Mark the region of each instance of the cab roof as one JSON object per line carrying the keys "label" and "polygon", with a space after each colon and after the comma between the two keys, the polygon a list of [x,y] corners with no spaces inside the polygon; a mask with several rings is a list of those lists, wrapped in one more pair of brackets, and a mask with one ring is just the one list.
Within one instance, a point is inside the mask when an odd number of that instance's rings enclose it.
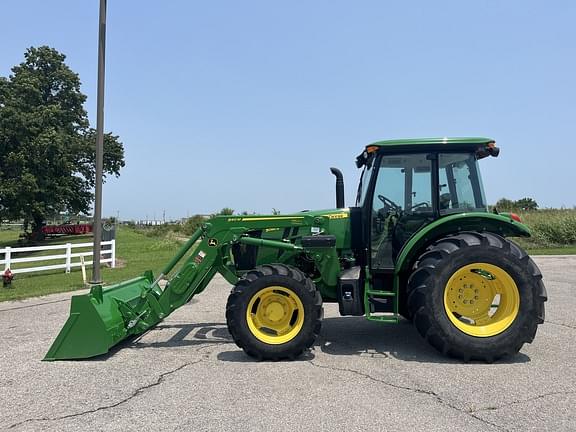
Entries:
{"label": "cab roof", "polygon": [[489,155],[497,157],[499,153],[499,149],[495,146],[495,142],[492,138],[482,137],[438,137],[436,138],[424,138],[402,139],[380,141],[367,145],[363,151],[356,159],[356,164],[358,168],[362,167],[371,156],[377,153],[394,154],[401,152],[424,152],[422,151],[443,152],[474,151],[478,160]]}
{"label": "cab roof", "polygon": [[432,138],[421,138],[401,139],[377,141],[366,146],[366,148],[374,146],[381,147],[402,147],[416,145],[430,146],[455,145],[461,145],[465,146],[476,145],[486,145],[495,141],[494,139],[485,137],[434,137]]}

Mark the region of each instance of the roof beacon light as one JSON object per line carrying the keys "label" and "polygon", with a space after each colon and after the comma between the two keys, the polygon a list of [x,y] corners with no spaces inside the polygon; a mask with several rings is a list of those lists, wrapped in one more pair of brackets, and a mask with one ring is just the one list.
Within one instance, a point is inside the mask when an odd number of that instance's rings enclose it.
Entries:
{"label": "roof beacon light", "polygon": [[366,152],[368,153],[372,153],[378,151],[379,147],[380,146],[367,146],[366,148]]}

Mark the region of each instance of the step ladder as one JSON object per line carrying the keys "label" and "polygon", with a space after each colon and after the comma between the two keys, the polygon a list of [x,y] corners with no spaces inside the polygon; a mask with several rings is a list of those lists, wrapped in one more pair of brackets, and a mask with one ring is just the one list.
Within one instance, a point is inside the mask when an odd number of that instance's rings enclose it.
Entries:
{"label": "step ladder", "polygon": [[[367,279],[365,283],[364,298],[365,315],[368,320],[386,323],[399,323],[398,304],[398,290],[394,283],[393,291],[383,290],[375,290],[371,288],[371,282]],[[373,312],[374,303],[380,298],[391,298],[392,300],[393,307],[391,312]]]}

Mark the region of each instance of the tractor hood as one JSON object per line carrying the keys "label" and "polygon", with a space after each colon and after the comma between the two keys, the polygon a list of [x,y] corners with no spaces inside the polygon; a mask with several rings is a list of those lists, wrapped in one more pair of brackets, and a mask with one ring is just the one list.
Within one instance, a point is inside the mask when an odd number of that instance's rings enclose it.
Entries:
{"label": "tractor hood", "polygon": [[226,230],[229,223],[241,225],[249,231],[254,233],[261,238],[266,239],[286,241],[294,243],[304,236],[317,235],[332,235],[336,237],[336,249],[350,248],[350,208],[340,209],[308,210],[291,214],[267,215],[260,215],[218,216],[208,222],[217,225],[221,225]]}
{"label": "tractor hood", "polygon": [[222,216],[216,216],[219,218],[225,218],[229,222],[237,222],[242,221],[246,222],[253,221],[268,221],[275,222],[273,221],[291,220],[295,221],[300,220],[304,221],[310,218],[319,218],[324,217],[330,220],[339,219],[349,219],[350,208],[341,208],[339,209],[311,210],[307,210],[296,213],[284,214],[278,214],[274,215],[266,214]]}

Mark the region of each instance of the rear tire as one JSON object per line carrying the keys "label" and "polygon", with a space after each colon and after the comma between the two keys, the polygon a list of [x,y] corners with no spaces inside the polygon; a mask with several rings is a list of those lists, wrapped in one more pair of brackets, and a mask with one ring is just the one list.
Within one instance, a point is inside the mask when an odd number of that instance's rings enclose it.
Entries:
{"label": "rear tire", "polygon": [[469,361],[476,360],[491,362],[504,356],[516,354],[525,343],[530,343],[534,339],[538,325],[544,322],[544,302],[548,299],[539,269],[525,251],[515,244],[495,234],[487,233],[466,232],[439,240],[420,256],[407,285],[407,308],[419,333],[433,346],[443,354]]}
{"label": "rear tire", "polygon": [[300,355],[313,344],[320,331],[322,315],[322,299],[313,282],[298,269],[281,264],[260,266],[248,272],[234,287],[227,301],[226,314],[228,329],[235,343],[250,356],[260,360],[270,360],[293,359]]}

